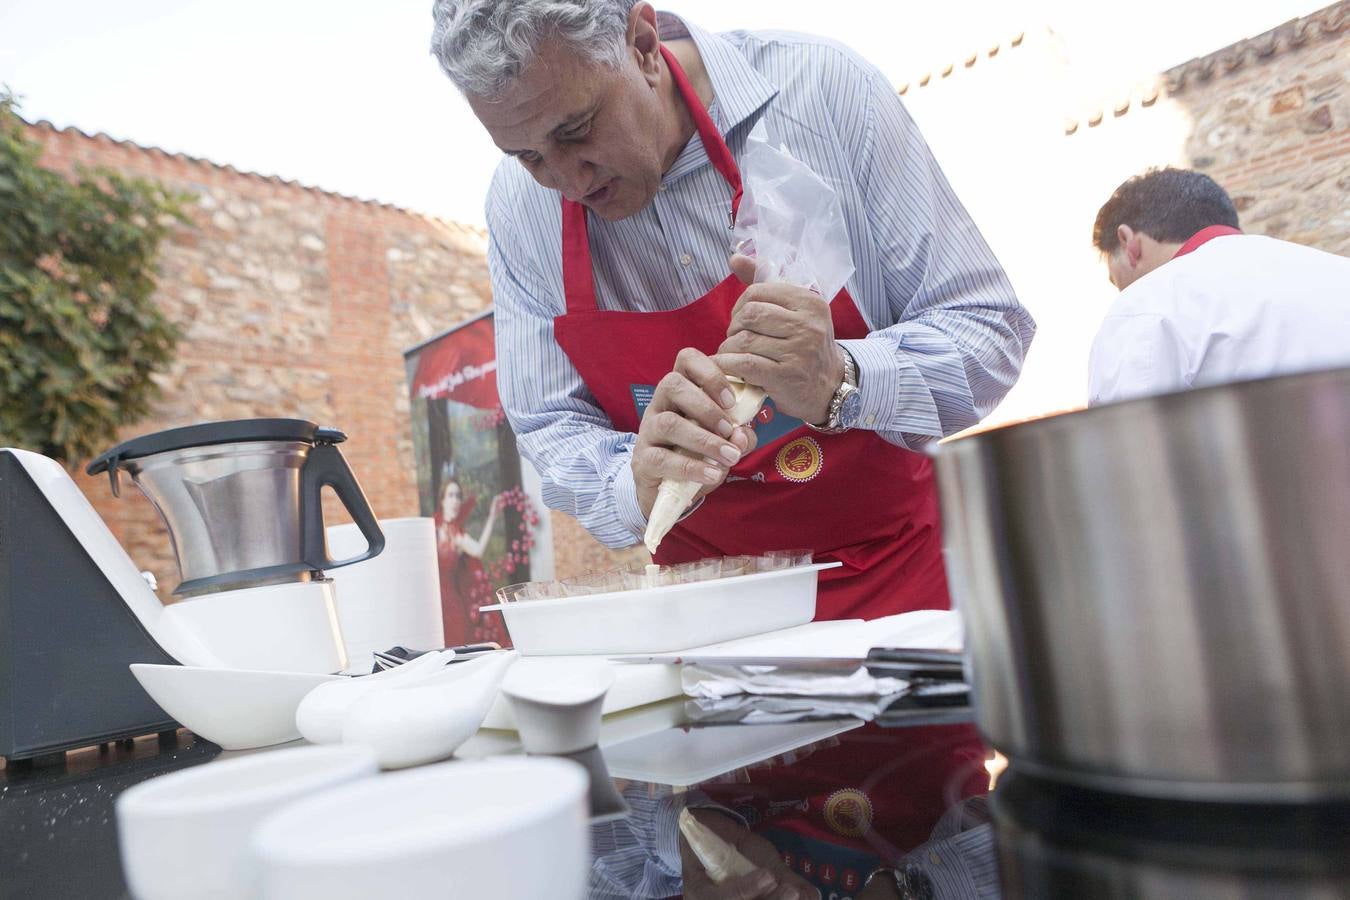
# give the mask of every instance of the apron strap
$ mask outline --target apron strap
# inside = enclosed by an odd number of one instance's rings
[[[563,284],[567,313],[571,314],[599,309],[595,294],[592,262],[589,246],[586,208],[583,204],[562,198],[562,266]]]
[[[595,293],[592,261],[589,247],[586,207],[582,204],[562,197],[562,273],[567,312],[571,314],[598,309]],[[659,49],[671,72],[673,80],[682,99],[692,116],[710,162],[732,188],[731,220],[734,224],[743,193],[741,177],[732,154],[673,53],[663,44]]]
[[[734,224],[743,193],[741,177],[733,156],[724,139],[699,99],[693,87],[673,53],[664,44],[659,48],[671,71],[673,79],[686,105],[690,111],[710,162],[734,190],[731,205],[731,220]]]

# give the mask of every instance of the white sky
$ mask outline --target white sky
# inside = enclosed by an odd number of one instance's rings
[[[236,166],[468,222],[482,223],[482,197],[498,154],[428,54],[431,0],[121,0],[0,0],[0,81],[22,96],[24,115]],[[661,5],[713,30],[778,27],[829,35],[850,44],[879,65],[896,84],[1036,26],[1048,24],[1067,39],[1071,52],[1094,61],[1103,80],[1124,83],[1209,52],[1326,5],[1329,0],[1134,0],[1130,4],[1067,0],[829,0],[671,0]]]

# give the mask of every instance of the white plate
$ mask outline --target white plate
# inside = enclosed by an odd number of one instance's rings
[[[526,656],[546,655],[665,653],[805,624],[814,618],[819,571],[843,565],[833,562],[680,585],[591,595],[485,606],[480,610],[501,610],[515,650]]]
[[[131,672],[155,702],[184,727],[228,750],[252,749],[297,740],[300,736],[295,721],[296,709],[306,694],[318,685],[345,677],[339,675],[147,664],[131,664]]]

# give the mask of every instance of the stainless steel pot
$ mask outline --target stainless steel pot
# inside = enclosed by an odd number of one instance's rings
[[[1229,385],[1106,406],[999,429],[946,443],[936,452],[949,574],[955,601],[964,614],[977,721],[989,741],[1028,771],[1108,790],[1186,799],[1298,800],[1350,796],[1350,368]]]

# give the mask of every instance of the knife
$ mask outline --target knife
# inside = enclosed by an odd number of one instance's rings
[[[843,674],[865,668],[875,677],[895,677],[910,680],[932,680],[959,681],[964,678],[960,651],[910,648],[872,648],[865,657],[840,657],[692,654],[630,655],[610,657],[615,662],[710,666],[762,666],[810,672],[831,672]]]

